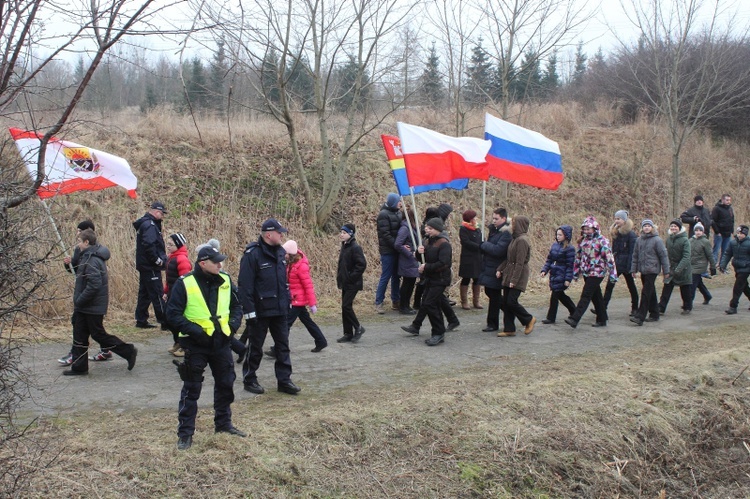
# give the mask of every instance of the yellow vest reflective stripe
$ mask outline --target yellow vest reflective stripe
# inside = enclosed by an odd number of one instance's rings
[[[212,336],[215,328],[215,324],[211,319],[212,316],[201,291],[194,276],[191,274],[182,278],[186,291],[187,301],[185,309],[183,314],[185,318],[201,326],[208,336]],[[227,336],[232,335],[229,326],[231,291],[230,276],[219,273],[224,282],[220,285],[218,295],[216,314],[223,333]],[[180,333],[180,337],[186,337],[186,334]]]

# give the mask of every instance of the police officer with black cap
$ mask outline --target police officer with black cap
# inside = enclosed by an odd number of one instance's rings
[[[180,331],[179,342],[185,353],[184,362],[174,361],[183,382],[179,405],[178,449],[186,451],[192,444],[198,400],[201,393],[204,369],[208,365],[214,378],[214,424],[216,433],[226,433],[243,437],[248,436],[233,426],[231,418],[231,404],[234,400],[233,384],[236,378],[230,346],[230,338],[241,325],[242,310],[229,275],[221,271],[222,263],[227,257],[213,247],[205,246],[199,252],[194,270],[177,280],[172,289],[166,312],[168,323]]]
[[[162,234],[162,220],[166,210],[163,204],[159,201],[154,201],[144,216],[133,222],[133,226],[137,233],[136,238],[136,268],[139,273],[139,287],[135,312],[136,327],[143,328],[152,328],[157,326],[148,322],[148,305],[152,303],[157,321],[162,324],[162,330],[167,328],[164,316],[165,304],[163,297],[162,271],[167,259],[165,244]]]
[[[283,234],[288,232],[276,219],[268,219],[262,225],[261,234],[258,240],[248,245],[241,259],[238,281],[239,294],[246,323],[246,329],[242,336],[243,342],[249,341],[249,348],[243,365],[244,389],[252,393],[261,394],[265,391],[258,381],[256,372],[263,356],[263,345],[269,329],[274,342],[274,349],[276,357],[275,368],[278,391],[296,396],[300,389],[291,380],[292,370],[288,338],[289,332],[287,320],[291,302],[287,279],[285,257],[286,253],[282,246]]]

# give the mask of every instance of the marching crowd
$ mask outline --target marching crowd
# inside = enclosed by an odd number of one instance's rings
[[[292,381],[289,329],[298,318],[314,339],[313,353],[327,348],[327,339],[312,317],[318,309],[308,258],[294,240],[284,240],[287,229],[272,217],[262,224],[258,239],[247,245],[242,256],[236,282],[221,268],[226,256],[220,252],[220,242],[214,239],[197,247],[195,264],[189,259],[186,236],[176,233],[162,237],[163,203],[156,201],[133,225],[136,232],[136,266],[140,279],[135,315],[136,328],[160,327],[148,321],[151,306],[161,329],[171,331],[174,345],[169,349],[183,383],[178,410],[178,449],[191,447],[204,370],[209,367],[214,378],[215,431],[245,436],[230,419],[235,375],[233,352],[241,364],[244,390],[258,394],[266,392],[255,376],[264,355],[263,346],[269,331],[274,345],[264,354],[273,358],[278,391],[296,396],[301,390]],[[726,193],[711,211],[704,207],[701,195],[694,198],[694,205],[670,223],[664,241],[652,219],[641,220],[639,234],[627,210],[617,211],[606,235],[593,215],[585,218],[577,235],[571,225],[559,225],[539,276],[548,278],[551,295],[544,324],[555,324],[560,303],[569,312],[564,322],[575,329],[591,306],[595,317],[594,327],[607,327],[607,309],[616,283],[623,277],[631,298],[630,320],[637,326],[656,321],[665,313],[674,287],[679,287],[683,314],[690,314],[697,291],[708,305],[712,297],[702,280],[734,265],[735,283],[727,314],[736,314],[740,295],[750,296],[750,245],[748,225],[740,225],[735,231],[731,197]],[[445,333],[461,326],[447,292],[452,280],[453,246],[446,228],[453,209],[448,203],[427,209],[422,226],[397,194],[389,194],[376,219],[381,272],[375,296],[375,311],[382,315],[388,284],[393,309],[414,319],[402,330],[417,336],[426,317],[432,333],[424,342],[431,347],[445,342]],[[519,301],[530,280],[531,241],[528,236],[530,219],[522,214],[510,218],[505,208],[496,208],[485,240],[475,210],[464,210],[458,236],[460,248],[460,306],[464,309],[482,309],[481,288],[488,299],[485,332],[496,332],[499,337],[516,336],[518,322],[526,335],[533,331],[537,320]],[[98,242],[94,224],[88,220],[79,223],[75,253],[64,260],[66,269],[75,274],[72,350],[58,361],[69,368],[64,375],[87,375],[90,361],[107,361],[115,354],[127,360],[128,371],[135,366],[138,348],[106,332],[102,322],[108,306],[108,249]],[[340,248],[336,281],[341,294],[342,343],[358,343],[365,331],[354,310],[354,301],[363,284],[367,261],[356,239],[356,225],[347,222],[339,231]],[[580,279],[584,282],[577,303],[566,293],[573,282]],[[89,338],[100,344],[100,351],[88,357]],[[657,300],[656,277],[664,276],[661,294]],[[709,229],[714,231],[713,246],[708,238]],[[237,338],[243,318],[246,326]],[[640,276],[640,294],[635,281]]]

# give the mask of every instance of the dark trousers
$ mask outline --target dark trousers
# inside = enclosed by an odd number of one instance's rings
[[[424,290],[424,283],[418,281],[415,287],[414,294],[414,299],[413,308],[418,309],[421,307],[421,302]]]
[[[245,335],[249,340],[249,349],[243,364],[243,380],[245,384],[258,381],[256,373],[263,356],[263,345],[269,331],[274,342],[274,351],[276,355],[276,360],[274,365],[276,377],[279,383],[287,383],[291,381],[292,368],[289,349],[287,315],[258,318],[256,325],[247,324],[245,328],[249,328]]]
[[[499,323],[500,319],[499,316],[502,305],[502,293],[501,289],[496,289],[485,287],[485,293],[489,300],[487,315],[487,326],[495,329],[499,329]]]
[[[166,323],[165,312],[165,304],[163,298],[163,293],[164,289],[162,281],[162,276],[160,271],[139,271],[139,287],[135,312],[135,319],[137,323],[145,324],[149,319],[148,306],[153,305],[155,316],[158,323]]]
[[[655,282],[658,274],[641,274],[641,281],[642,285],[639,308],[635,317],[641,320],[645,320],[647,316],[655,319],[659,319],[659,308],[656,293]]]
[[[470,284],[473,279],[473,284],[476,285],[478,284],[478,278],[466,277],[462,277],[462,279],[460,283],[461,286],[466,286],[470,285]]]
[[[729,306],[732,308],[737,308],[739,303],[739,299],[743,293],[750,298],[750,286],[748,286],[748,278],[750,275],[749,273],[737,272],[735,275],[735,282],[733,288],[732,294],[732,298]]]
[[[319,327],[314,321],[308,311],[306,306],[293,306],[290,311],[287,317],[288,329],[293,325],[297,318],[299,318],[301,322],[315,341],[315,346],[322,348],[327,346],[327,341],[323,333]]]
[[[692,274],[692,300],[693,302],[697,291],[700,291],[704,299],[704,302],[710,301],[713,297],[705,285],[702,278],[702,274]]]
[[[73,346],[72,350],[73,362],[71,369],[74,371],[88,371],[88,359],[89,337],[100,344],[102,350],[108,350],[127,360],[132,355],[134,348],[133,344],[125,343],[116,336],[108,334],[103,325],[103,315],[95,314],[87,314],[79,312],[74,312],[73,317]]]
[[[416,282],[417,277],[402,277],[400,292],[400,309],[409,309],[410,307],[412,295],[413,294]]]
[[[443,315],[449,324],[458,322],[457,315],[451,306],[447,297],[444,293],[438,302]],[[420,329],[425,319],[428,315],[428,311],[424,306],[420,306],[412,324],[416,329]],[[424,305],[424,295],[422,296],[422,305]]]
[[[692,310],[692,306],[693,288],[692,284],[688,284],[684,285],[679,285],[683,305],[682,303],[682,310]],[[661,296],[659,302],[659,307],[660,313],[665,313],[673,290],[675,286],[672,282],[664,283]]]
[[[628,272],[618,272],[618,276],[622,276],[625,280],[631,297],[631,311],[637,310],[638,306],[638,292],[636,284],[632,274]],[[609,280],[606,286],[603,297],[605,308],[608,307],[614,287],[615,287],[616,283]]]
[[[233,384],[236,378],[233,361],[228,344],[210,353],[194,353],[187,349],[184,361],[194,376],[200,377],[208,364],[214,379],[214,419],[215,431],[231,427],[231,404],[234,400]],[[178,408],[178,437],[192,436],[195,431],[195,420],[197,412],[197,403],[202,391],[202,381],[183,381]]]
[[[427,285],[425,288],[420,309],[425,311],[430,323],[432,336],[444,335],[446,329],[443,316],[443,300],[447,304],[447,299],[444,294],[446,286],[439,286]]]
[[[522,292],[516,288],[502,287],[502,292],[503,328],[504,332],[515,332],[515,321],[516,317],[525,327],[531,321],[532,316],[518,301]]]
[[[360,323],[354,311],[353,306],[354,301],[359,291],[355,289],[347,289],[342,291],[341,303],[343,334],[346,336],[352,336],[360,328]]]
[[[576,306],[570,297],[566,295],[565,290],[559,290],[557,291],[552,291],[551,293],[549,307],[546,318],[551,321],[555,321],[556,319],[558,308],[558,303],[562,303],[564,307],[568,310],[570,317],[574,314]]]
[[[572,316],[572,320],[577,324],[583,316],[592,302],[596,313],[596,322],[603,323],[607,321],[608,317],[601,290],[601,283],[604,277],[585,277],[582,292],[575,310]]]

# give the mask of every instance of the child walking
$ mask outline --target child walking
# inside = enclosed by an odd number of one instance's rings
[[[573,270],[575,258],[575,247],[571,244],[572,236],[572,227],[568,225],[562,225],[556,229],[555,241],[551,247],[544,265],[541,271],[541,277],[549,276],[549,286],[551,290],[550,303],[546,318],[542,320],[543,324],[555,324],[559,302],[563,304],[571,316],[575,311],[575,304],[570,297],[565,294],[573,279]]]

